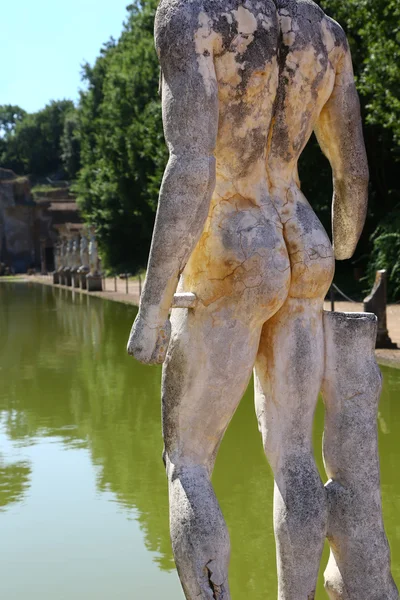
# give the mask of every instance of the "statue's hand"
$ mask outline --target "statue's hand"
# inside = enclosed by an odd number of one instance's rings
[[[152,326],[138,313],[133,325],[130,335],[127,347],[128,354],[135,357],[139,361],[146,364],[159,364],[164,362],[170,338],[171,330],[171,325],[169,320],[167,319],[163,326]]]

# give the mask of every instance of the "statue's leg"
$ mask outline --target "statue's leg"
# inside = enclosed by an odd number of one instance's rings
[[[261,327],[245,321],[247,317],[243,313],[243,320],[230,318],[228,312],[213,313],[202,307],[195,310],[174,309],[172,313],[172,336],[163,372],[163,431],[165,447],[164,453],[169,489],[171,539],[176,564],[187,600],[229,600],[228,569],[230,553],[229,535],[210,480],[216,454],[227,426],[234,413],[249,382],[257,351]]]
[[[312,445],[312,432],[314,412],[323,376],[324,350],[322,318],[322,300],[288,298],[284,306],[263,327],[256,364],[255,392],[256,410],[265,451],[274,473],[275,480],[274,503],[274,526],[277,550],[278,584],[278,600],[310,600],[314,598],[319,567],[327,525],[327,503],[326,494],[314,460]]]
[[[375,360],[376,316],[366,313],[343,313],[325,312],[324,323],[326,364],[323,385],[323,394],[326,410],[324,440],[324,456],[326,471],[330,480],[326,485],[329,506],[328,537],[331,547],[331,555],[325,574],[326,588],[331,600],[396,600],[399,596],[390,571],[390,552],[383,525],[381,501],[377,430],[377,415],[381,384],[381,376]]]

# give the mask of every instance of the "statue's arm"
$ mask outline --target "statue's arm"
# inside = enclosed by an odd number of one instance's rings
[[[363,136],[358,95],[355,86],[351,56],[346,43],[346,48],[339,59],[336,71],[335,84],[331,95],[321,112],[315,131],[319,143],[324,153],[330,161],[333,173],[333,192],[332,221],[333,241],[336,260],[348,259],[353,255],[364,225],[367,210],[369,173]]]
[[[218,124],[218,93],[211,40],[209,49],[205,48],[206,41],[202,38],[200,57],[196,49],[196,22],[184,2],[181,9],[171,2],[171,10],[164,1],[165,10],[162,3],[157,13],[155,25],[155,41],[162,71],[162,111],[165,136],[170,155],[161,186],[159,200],[145,282],[139,308],[139,314],[132,331],[127,350],[142,362],[162,362],[162,351],[157,359],[149,357],[154,341],[150,331],[162,328],[166,322],[180,276],[203,230],[215,184],[215,161],[214,154]]]

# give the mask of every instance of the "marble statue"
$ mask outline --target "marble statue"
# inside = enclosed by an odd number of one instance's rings
[[[86,276],[86,283],[88,291],[102,291],[103,287],[103,282],[102,277],[100,271],[100,261],[98,253],[97,243],[94,228],[91,228],[89,235],[89,260],[90,272]]]
[[[67,266],[67,257],[68,245],[68,241],[66,237],[63,237],[61,241],[62,248],[61,249],[62,263],[62,267],[64,270]]]
[[[254,372],[256,412],[265,452],[275,477],[274,518],[280,600],[313,600],[324,540],[327,536],[333,550],[326,573],[326,587],[331,598],[358,600],[396,599],[399,595],[390,573],[390,555],[382,522],[376,432],[376,414],[381,380],[372,349],[376,326],[374,315],[323,314],[323,302],[333,277],[335,261],[351,258],[364,225],[367,204],[368,168],[349,46],[342,28],[310,0],[161,0],[155,20],[155,43],[161,67],[161,87],[164,129],[170,155],[162,183],[146,279],[127,351],[143,363],[163,363],[162,384],[164,456],[169,488],[171,541],[178,571],[187,600],[230,599],[228,572],[230,544],[227,528],[210,480],[220,442]],[[334,189],[332,209],[333,244],[301,191],[297,167],[298,160],[313,131],[332,167]],[[315,464],[311,440],[315,405],[321,388],[327,409],[324,454],[329,481],[324,487]]]
[[[74,260],[73,256],[74,252],[74,238],[70,234],[67,239],[67,251],[66,255],[67,259],[67,267],[71,270],[73,267]]]
[[[72,247],[72,270],[77,271],[80,266],[80,240],[78,235],[73,236]]]
[[[53,284],[60,284],[60,272],[62,268],[62,240],[58,239],[54,246],[54,270],[52,274],[53,280]]]
[[[73,252],[73,238],[69,232],[65,235],[63,247],[64,245],[63,256],[63,265],[62,272],[60,276],[60,282],[64,285],[71,286],[72,282],[71,270],[73,265],[73,260],[72,256]]]
[[[99,270],[99,260],[97,247],[97,243],[94,230],[90,231],[89,254],[89,258],[90,274],[97,274]]]
[[[79,253],[80,257],[80,265],[78,271],[79,278],[80,284],[81,289],[87,289],[87,276],[90,272],[89,259],[89,252],[88,241],[87,236],[85,231],[81,232],[80,241]]]
[[[386,269],[377,270],[373,288],[368,296],[363,300],[364,311],[376,314],[378,319],[378,330],[376,344],[377,348],[397,349],[397,344],[392,341],[389,335],[387,324],[387,285],[388,275]]]
[[[75,234],[72,239],[71,267],[71,284],[73,288],[79,288],[81,279],[79,271],[80,263],[80,238],[78,234]]]
[[[61,247],[59,239],[54,246],[54,270],[56,271],[60,268],[61,264]]]
[[[89,272],[90,267],[89,266],[89,257],[88,244],[87,237],[85,233],[82,233],[80,239],[80,266],[81,264],[79,271],[82,272]]]

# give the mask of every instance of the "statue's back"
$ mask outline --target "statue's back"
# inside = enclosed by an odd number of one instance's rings
[[[210,95],[214,86],[218,86],[219,120],[216,154],[220,174],[230,178],[240,179],[250,174],[253,179],[259,174],[258,161],[266,165],[271,179],[277,179],[275,172],[280,171],[279,178],[297,177],[296,163],[313,130],[320,112],[333,90],[337,65],[347,51],[346,37],[338,24],[327,17],[317,5],[309,0],[275,0],[252,1],[229,0],[223,3],[204,0],[195,2],[164,0],[158,10],[165,29],[159,37],[168,34],[170,50],[178,45],[185,54],[192,43],[182,38],[193,38],[198,70]],[[165,28],[166,14],[169,14],[170,27]],[[184,58],[175,51],[177,63]]]

